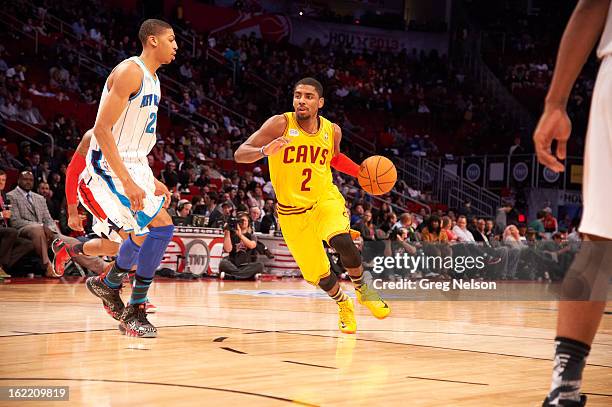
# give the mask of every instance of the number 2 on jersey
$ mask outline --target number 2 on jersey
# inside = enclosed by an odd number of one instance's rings
[[[146,133],[155,133],[155,127],[157,116],[158,115],[154,112],[152,113],[151,113],[149,117],[152,120],[147,124],[146,129]]]
[[[301,186],[301,191],[308,191],[312,190],[307,186],[308,182],[311,180],[312,174],[312,169],[308,168],[305,168],[302,173],[302,175],[306,177],[302,183]]]

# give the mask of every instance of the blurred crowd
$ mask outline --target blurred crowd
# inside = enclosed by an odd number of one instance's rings
[[[348,132],[376,140],[380,153],[401,156],[431,156],[447,154],[507,152],[511,141],[524,137],[504,113],[503,105],[487,99],[469,77],[450,68],[446,56],[433,51],[403,50],[397,54],[346,49],[308,40],[302,47],[267,43],[253,36],[200,33],[185,25],[175,27],[178,35],[196,41],[195,52],[183,49],[177,62],[162,69],[170,88],[164,90],[163,106],[170,119],[158,128],[158,142],[148,158],[155,174],[174,192],[170,211],[178,222],[189,223],[198,215],[205,225],[222,229],[230,218],[247,212],[255,232],[279,231],[275,210],[275,196],[264,165],[244,169],[231,164],[235,148],[268,116],[290,109],[291,84],[305,76],[316,76],[325,86],[326,107],[321,112]],[[0,166],[11,183],[0,189],[14,190],[18,172],[32,173],[31,193],[42,198],[57,230],[52,234],[71,235],[66,219],[64,187],[67,163],[87,126],[93,125],[59,109],[68,102],[78,109],[95,108],[108,68],[141,50],[134,33],[127,33],[123,27],[137,27],[139,17],[109,10],[96,0],[39,1],[35,7],[24,1],[9,5],[9,11],[23,23],[22,32],[39,34],[44,51],[35,54],[27,39],[14,32],[0,34],[0,124],[24,123],[50,133],[57,145],[13,138],[0,126]],[[444,246],[468,243],[487,248],[488,263],[513,263],[501,246],[524,251],[542,243],[564,245],[576,232],[571,220],[541,232],[540,223],[526,224],[514,218],[502,221],[502,211],[513,211],[503,206],[495,219],[475,218],[466,208],[429,213],[423,208],[410,213],[405,196],[430,201],[426,193],[412,189],[401,179],[396,186],[397,194],[374,199],[358,187],[357,181],[335,176],[336,183],[346,199],[353,227],[361,232],[364,241],[406,242],[418,250],[430,250],[428,244],[444,238]],[[545,87],[553,65],[550,59],[533,57],[502,72],[510,88]],[[577,93],[575,104],[586,107],[592,84],[585,80],[577,85],[585,90]],[[510,42],[517,52],[533,53],[529,37]],[[364,152],[348,141],[343,147],[356,162],[363,158]],[[231,69],[224,69],[210,58],[210,52],[217,52]],[[557,271],[528,278],[553,278]],[[261,79],[270,85],[269,92],[261,92]],[[501,277],[514,278],[522,275],[515,270]],[[52,16],[58,17],[67,23],[59,28]],[[10,226],[12,213],[5,217],[5,226]]]

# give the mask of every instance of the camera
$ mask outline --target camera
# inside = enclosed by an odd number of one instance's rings
[[[237,217],[233,216],[232,216],[230,217],[229,217],[226,224],[225,229],[228,230],[232,231],[237,229],[238,225],[238,221]]]

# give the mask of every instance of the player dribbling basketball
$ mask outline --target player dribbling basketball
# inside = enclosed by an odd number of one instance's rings
[[[304,78],[295,84],[293,98],[294,111],[271,117],[239,147],[235,154],[235,161],[242,163],[251,163],[268,156],[271,179],[278,201],[277,207],[281,229],[286,243],[297,263],[305,280],[322,288],[339,305],[339,329],[345,333],[355,333],[356,325],[352,300],[342,291],[334,273],[330,272],[330,264],[321,241],[326,241],[339,255],[355,286],[358,301],[369,309],[375,317],[381,319],[389,316],[390,308],[371,287],[364,283],[361,257],[349,233],[350,223],[345,208],[345,200],[332,181],[331,167],[357,178],[359,166],[340,152],[341,131],[339,127],[318,114],[324,103],[322,85],[314,78]]]

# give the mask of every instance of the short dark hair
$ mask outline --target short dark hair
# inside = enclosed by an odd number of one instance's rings
[[[6,172],[4,170],[0,169],[0,177],[2,175],[6,175]]]
[[[162,20],[156,19],[146,19],[141,25],[138,34],[139,39],[143,45],[146,43],[148,37],[152,35],[155,36],[160,34],[164,30],[172,28],[170,24]]]
[[[313,86],[320,97],[323,97],[323,87],[321,83],[317,80],[311,77],[307,77],[300,80],[296,83],[294,87],[294,92],[298,85],[306,85]]]

